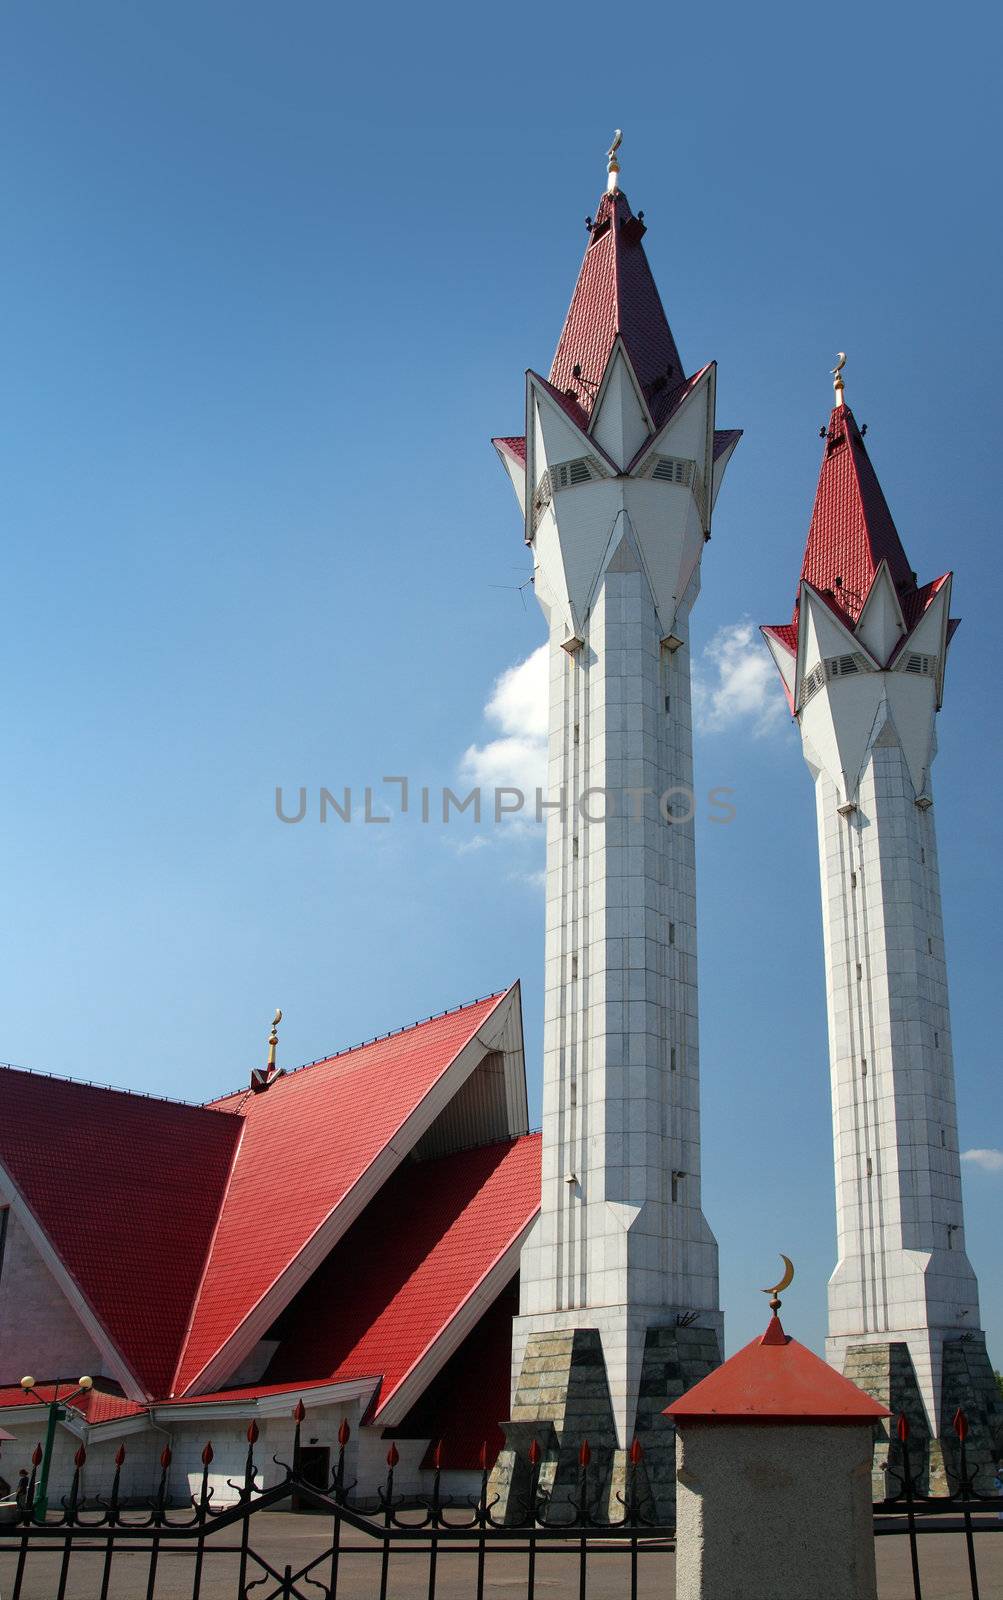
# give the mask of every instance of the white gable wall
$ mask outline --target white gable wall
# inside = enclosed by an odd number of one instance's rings
[[[7,1212],[6,1240],[0,1274],[0,1383],[15,1383],[28,1372],[37,1378],[95,1376],[106,1371],[104,1360],[77,1314],[36,1249],[13,1209]]]

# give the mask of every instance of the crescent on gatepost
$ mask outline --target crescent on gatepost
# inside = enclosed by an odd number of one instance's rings
[[[774,1286],[765,1288],[762,1292],[773,1295],[777,1294],[787,1289],[793,1280],[795,1269],[790,1259],[781,1252],[781,1258],[785,1264],[785,1270],[782,1279]]]

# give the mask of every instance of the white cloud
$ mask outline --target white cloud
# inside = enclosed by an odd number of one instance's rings
[[[495,683],[485,709],[485,717],[498,727],[500,736],[482,745],[470,745],[461,757],[460,770],[463,781],[480,786],[483,792],[482,803],[488,812],[493,807],[495,787],[516,787],[525,795],[529,816],[534,814],[536,788],[546,788],[548,701],[548,647],[545,643],[525,659],[502,673]]]
[[[514,872],[509,875],[511,880],[528,886],[535,890],[542,891],[546,886],[546,870],[542,868],[534,871]]]
[[[781,723],[785,714],[785,702],[775,667],[751,620],[743,619],[718,629],[694,664],[693,685],[693,708],[696,728],[703,733],[715,733],[746,725],[757,736],[764,735]]]
[[[962,1152],[961,1159],[988,1172],[994,1172],[1003,1171],[1003,1151],[989,1148],[975,1148]]]

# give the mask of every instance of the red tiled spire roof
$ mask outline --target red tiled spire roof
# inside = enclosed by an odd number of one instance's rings
[[[557,390],[573,399],[587,420],[617,335],[621,336],[657,428],[667,414],[672,396],[686,375],[641,242],[646,227],[640,217],[633,216],[626,196],[618,190],[602,195],[549,378]],[[580,379],[573,374],[576,365],[581,369]]]
[[[886,563],[907,631],[895,646],[896,655],[951,574],[945,574],[919,587],[852,410],[845,404],[835,404],[824,436],[825,446],[800,577],[822,596],[846,627],[854,632],[882,562]],[[799,584],[790,624],[764,625],[763,633],[792,657],[797,656],[802,592]],[[785,683],[785,692],[794,712],[792,689]],[[948,641],[958,624],[953,618],[948,627]]]
[[[845,404],[835,406],[831,414],[810,527],[801,572],[802,579],[829,596],[855,621],[858,617],[880,562],[886,560],[901,601],[916,591],[916,577],[911,568],[852,411]]]

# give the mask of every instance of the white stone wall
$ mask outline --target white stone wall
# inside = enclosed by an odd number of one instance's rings
[[[871,1426],[752,1425],[685,1426],[677,1431],[676,1600],[844,1600],[875,1600],[876,1584],[870,1471],[873,1442]]]
[[[120,1482],[122,1497],[148,1497],[155,1487],[159,1473],[159,1456],[166,1440],[150,1430],[104,1438],[79,1424],[72,1428],[63,1423],[57,1426],[48,1489],[50,1509],[55,1510],[70,1490],[74,1471],[74,1455],[83,1443],[87,1454],[81,1477],[81,1491],[86,1497],[109,1493],[114,1475],[114,1457],[121,1444],[127,1449]],[[13,1418],[8,1414],[3,1423],[3,1428],[14,1436],[14,1442],[3,1444],[0,1472],[15,1487],[21,1466],[31,1473],[31,1456],[36,1444],[44,1444],[47,1416],[42,1407],[38,1407],[35,1415]]]
[[[565,650],[563,621],[552,613],[548,799],[564,794],[567,806],[548,813],[542,1208],[539,1224],[521,1257],[521,1312],[514,1331],[515,1372],[530,1331],[572,1326],[600,1327],[618,1426],[629,1444],[645,1327],[693,1311],[719,1329],[717,1248],[701,1209],[693,783],[688,644],[665,646],[649,583],[633,543],[624,537],[602,577],[579,651]],[[675,620],[676,638],[689,631],[683,607]],[[668,790],[672,821],[659,807]]]
[[[940,1347],[944,1337],[979,1328],[978,1288],[965,1249],[950,1023],[933,808],[917,805],[917,793],[897,731],[885,708],[879,711],[857,785],[819,765],[807,731],[806,756],[815,775],[821,872],[836,1178],[838,1263],[829,1285],[829,1359],[841,1369],[848,1345],[901,1339],[908,1343],[934,1434],[939,1432]],[[829,714],[839,728],[838,684],[815,699],[832,698]],[[856,807],[841,815],[838,808],[848,792]]]
[[[99,1376],[104,1370],[104,1359],[12,1209],[7,1212],[7,1229],[0,1278],[0,1384],[17,1383],[26,1373],[41,1379],[61,1377],[74,1379],[82,1375]]]
[[[607,572],[590,619],[587,642],[575,655],[561,648],[559,625],[552,634],[549,793],[567,795],[567,809],[548,818],[543,1202],[539,1236],[523,1255],[523,1311],[529,1313],[627,1304],[684,1310],[717,1308],[716,1248],[702,1216],[700,1190],[695,883],[688,648],[664,648],[646,576],[640,571]],[[670,790],[678,821],[666,822],[658,798]]]

